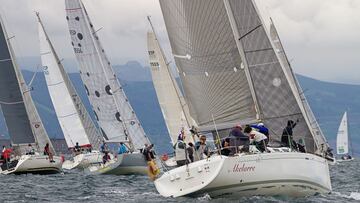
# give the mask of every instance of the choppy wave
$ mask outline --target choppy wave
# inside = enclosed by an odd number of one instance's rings
[[[333,190],[331,194],[315,196],[297,199],[286,197],[246,197],[238,199],[211,198],[208,194],[195,198],[186,197],[174,198],[165,198],[158,194],[152,182],[146,176],[113,176],[109,175],[103,176],[89,176],[79,172],[68,172],[64,174],[51,175],[47,176],[33,175],[7,175],[9,176],[0,175],[0,202],[102,202],[163,202],[167,203],[174,202],[217,202],[221,203],[228,202],[306,202],[312,202],[316,203],[321,202],[360,202],[360,178],[359,173],[360,161],[356,161],[343,163],[330,167]]]

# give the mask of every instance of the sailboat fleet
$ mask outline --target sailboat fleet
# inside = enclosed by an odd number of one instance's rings
[[[14,152],[12,157],[7,157],[0,170],[1,174],[37,173],[41,174],[58,173],[64,170],[82,170],[89,175],[104,174],[122,175],[133,174],[150,174],[159,193],[165,197],[194,196],[208,194],[212,197],[261,195],[286,195],[298,197],[331,192],[332,188],[329,172],[329,164],[335,161],[330,152],[330,148],[309,106],[288,60],[273,22],[267,26],[253,0],[159,0],[180,81],[176,77],[158,40],[157,35],[149,17],[151,31],[147,33],[147,46],[152,77],[158,100],[172,144],[175,148],[175,156],[154,162],[151,151],[151,144],[114,71],[87,12],[81,0],[65,0],[66,17],[71,41],[83,84],[93,112],[88,112],[64,68],[39,13],[37,13],[41,62],[49,93],[63,134],[72,156],[69,161],[57,156],[31,97],[31,84],[26,84],[16,61],[9,36],[1,19],[0,46],[0,104],[10,136]],[[255,144],[236,146],[231,146],[231,155],[222,153],[224,143],[235,126],[240,129],[260,124],[270,130],[269,143],[263,153]],[[339,128],[337,154],[348,154],[346,112]],[[126,152],[111,155],[106,146],[113,144],[125,146]],[[215,148],[211,149],[203,141],[207,138],[213,139]],[[280,141],[284,135],[290,140],[287,146],[281,145]],[[283,130],[290,123],[292,134],[284,134]],[[157,165],[162,166],[163,172],[158,175]],[[197,153],[198,149],[203,149],[205,153]]]

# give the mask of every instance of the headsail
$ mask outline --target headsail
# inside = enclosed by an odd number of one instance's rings
[[[342,154],[347,154],[349,153],[348,136],[348,127],[347,116],[347,112],[345,112],[343,116],[340,124],[339,127],[337,135],[337,140],[336,144],[337,150],[337,154],[341,155]]]
[[[186,130],[190,128],[191,126],[189,119],[185,116],[184,107],[181,101],[181,94],[175,79],[171,73],[170,67],[167,63],[162,51],[160,45],[154,32],[147,32],[147,39],[149,59],[153,83],[156,91],[157,96],[164,119],[171,139],[173,144],[177,143],[177,139],[181,129],[183,128]],[[193,139],[189,136],[187,136],[188,140],[186,141],[189,142],[190,141],[194,143]]]
[[[38,13],[37,12],[39,30],[40,48],[41,58],[45,77],[48,88],[55,110],[59,122],[65,138],[68,147],[74,147],[77,142],[82,146],[90,145],[98,150],[102,137],[95,126],[80,98],[72,84],[70,79],[60,61],[44,28]]]
[[[208,112],[214,112],[215,122],[223,124],[227,124],[240,121],[249,123],[255,121],[258,117],[271,130],[272,138],[279,140],[283,130],[288,120],[300,120],[294,131],[294,140],[305,139],[306,147],[309,152],[315,152],[319,146],[314,140],[315,135],[311,129],[309,120],[294,81],[285,71],[272,43],[255,4],[253,0],[199,0],[195,1],[187,0],[159,0],[162,9],[172,49],[174,55],[191,55],[187,59],[175,57],[176,63],[181,72],[181,78],[184,85],[185,95],[193,116],[200,126],[206,124],[211,118]]]
[[[317,146],[321,146],[320,152],[321,151],[325,152],[329,147],[329,146],[323,133],[314,115],[298,81],[295,75],[294,74],[289,61],[285,52],[284,48],[282,44],[276,28],[271,18],[270,27],[270,37],[274,45],[275,49],[284,68],[285,72],[286,75],[287,73],[290,80],[291,80],[290,84],[296,85],[296,87],[300,96],[302,102],[304,106],[306,114],[309,120],[312,131],[314,135],[314,139],[317,144]]]
[[[28,87],[17,64],[16,63],[14,54],[2,21],[0,18],[1,23],[0,30],[1,28],[0,37],[0,62],[1,66],[0,71],[0,98],[1,106],[5,119],[12,143],[15,145],[22,145],[30,143],[36,143],[39,151],[43,150],[46,143],[49,143],[51,151],[55,153],[54,149],[41,120],[30,94],[32,89]]]
[[[102,46],[101,45],[93,25],[90,20],[84,7],[80,0],[66,0],[66,7],[67,19],[74,50],[80,69],[80,73],[97,120],[100,126],[105,139],[112,142],[129,142],[132,147],[137,149],[142,148],[144,144],[149,142],[147,137],[126,96],[123,89],[119,83]]]

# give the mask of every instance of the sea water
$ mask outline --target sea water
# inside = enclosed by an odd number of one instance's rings
[[[258,196],[233,199],[229,198],[216,198],[212,199],[209,195],[205,194],[203,196],[195,198],[190,197],[170,198],[165,198],[158,194],[152,182],[145,176],[138,176],[86,175],[81,172],[66,172],[62,174],[50,175],[0,175],[0,202],[168,202],[220,202],[218,203],[230,202],[312,202],[316,203],[321,202],[360,202],[360,178],[359,174],[360,160],[355,160],[351,162],[345,162],[330,166],[330,170],[333,189],[332,194],[324,194],[312,196],[304,198],[276,197],[260,197]]]

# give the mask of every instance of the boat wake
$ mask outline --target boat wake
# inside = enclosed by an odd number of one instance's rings
[[[210,201],[212,199],[209,194],[205,193],[204,195],[197,198],[199,201]]]
[[[358,192],[351,192],[349,196],[351,198],[355,200],[360,200],[360,193]]]
[[[335,192],[334,194],[340,197],[353,200],[360,200],[360,193],[358,192],[350,192],[350,193],[349,195],[340,193],[341,192]]]

